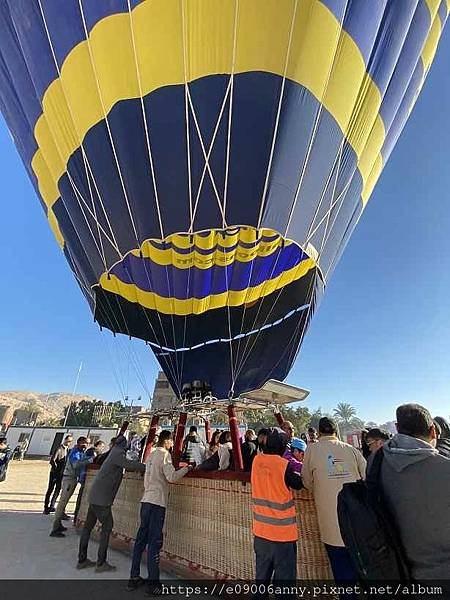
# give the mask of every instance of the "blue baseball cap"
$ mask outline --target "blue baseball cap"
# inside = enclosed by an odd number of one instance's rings
[[[290,443],[291,447],[291,449],[297,449],[301,451],[305,452],[307,446],[305,442],[302,439],[294,437],[291,441]]]

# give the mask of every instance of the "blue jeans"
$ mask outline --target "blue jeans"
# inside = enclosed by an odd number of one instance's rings
[[[357,585],[358,577],[356,571],[349,554],[346,548],[324,544],[329,558],[336,585],[345,587]],[[356,599],[356,595],[352,593],[350,594],[340,594],[340,600],[351,600]]]
[[[130,577],[138,577],[140,574],[140,567],[142,555],[147,546],[147,559],[148,579],[150,583],[158,583],[160,575],[159,568],[159,555],[163,542],[163,528],[166,509],[158,505],[142,502],[140,512],[141,522],[137,533],[133,551],[132,563]]]

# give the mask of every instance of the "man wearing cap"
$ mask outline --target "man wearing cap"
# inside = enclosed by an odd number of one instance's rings
[[[268,585],[273,578],[273,582],[296,582],[296,544],[298,537],[297,523],[294,499],[292,489],[302,489],[301,477],[295,473],[289,461],[283,458],[287,443],[287,436],[281,429],[271,428],[266,431],[265,438],[261,446],[262,453],[254,457],[251,475],[254,546],[256,558],[256,583]],[[261,594],[257,597],[265,598],[267,594]]]
[[[288,460],[293,469],[295,473],[300,474],[303,464],[304,453],[307,447],[306,443],[302,439],[294,437],[290,443],[290,447],[287,448],[283,456],[284,458]]]

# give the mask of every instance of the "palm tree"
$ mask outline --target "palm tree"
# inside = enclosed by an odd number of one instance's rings
[[[342,402],[337,405],[333,412],[339,423],[343,425],[346,428],[350,428],[352,420],[356,415],[356,409],[351,405],[347,403]]]

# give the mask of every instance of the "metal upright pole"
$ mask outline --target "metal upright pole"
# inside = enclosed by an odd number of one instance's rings
[[[205,431],[205,435],[206,443],[209,444],[211,440],[211,432],[210,423],[209,419],[204,418]]]
[[[176,431],[173,453],[172,458],[174,466],[178,467],[180,460],[181,456],[182,446],[187,418],[188,414],[187,412],[183,412],[179,414],[179,419]]]
[[[234,404],[230,404],[227,408],[231,437],[235,470],[236,471],[243,471],[243,461],[239,436],[238,420],[237,418]]]
[[[82,369],[83,363],[81,360],[80,365],[77,374],[72,394],[74,396],[76,392],[79,380],[79,377]],[[66,426],[67,422],[72,402],[71,402],[67,411],[63,425],[64,429]]]
[[[146,443],[143,455],[143,462],[145,463],[149,456],[151,452],[158,425],[159,419],[159,415],[154,415],[152,418],[147,436]]]

